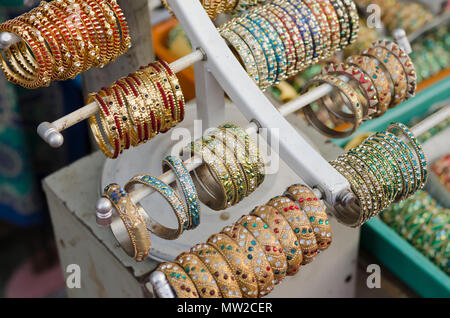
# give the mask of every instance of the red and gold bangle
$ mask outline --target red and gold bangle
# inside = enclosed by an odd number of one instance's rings
[[[371,47],[363,52],[362,55],[371,56],[377,59],[380,64],[387,70],[390,75],[390,78],[393,84],[394,92],[393,98],[390,105],[391,108],[395,107],[401,103],[406,99],[407,93],[407,82],[406,75],[401,64],[397,59],[391,52],[384,48],[380,47]]]
[[[146,87],[136,74],[131,74],[125,79],[138,91],[138,96],[136,99],[136,104],[131,106],[129,110],[130,114],[133,113],[132,115],[137,129],[140,141],[144,142],[148,141],[151,137],[151,118],[149,115],[148,107],[149,105],[149,95]]]
[[[318,253],[318,248],[316,239],[311,225],[306,214],[301,210],[298,207],[293,201],[286,197],[275,197],[266,204],[276,209],[287,221],[296,235],[301,247],[303,256],[303,264],[307,264],[311,262]]]
[[[328,24],[327,19],[324,13],[321,9],[321,7],[317,0],[302,0],[308,7],[312,13],[316,20],[319,27],[318,31],[321,35],[322,45],[323,49],[321,59],[326,58],[330,56],[331,40],[331,32]]]
[[[16,47],[21,45],[23,43],[17,43],[4,52],[4,57],[2,57],[2,61],[4,64],[2,67],[8,80],[14,78],[19,82],[31,82],[35,81],[35,75],[36,71],[34,67],[27,62],[28,59],[32,59],[31,53],[26,53],[27,48],[25,48],[25,54],[29,55],[27,61],[23,56],[22,50],[20,50]]]
[[[259,217],[266,223],[273,232],[275,237],[278,239],[286,254],[288,267],[287,271],[287,275],[295,275],[298,271],[303,261],[302,251],[296,236],[286,219],[274,208],[270,206],[261,206],[255,208],[250,214]]]
[[[260,218],[255,216],[243,216],[238,220],[237,224],[240,224],[249,231],[264,249],[264,251],[274,274],[274,285],[279,284],[285,277],[287,273],[287,258],[280,243],[269,228],[267,224]]]
[[[378,64],[376,59],[372,57],[368,56],[356,55],[348,58],[345,62],[349,64],[357,67],[367,75],[371,80],[377,92],[377,98],[379,102],[377,106],[377,112],[372,116],[378,117],[384,114],[387,110],[391,102],[392,98],[392,93],[393,91],[390,79],[386,74],[383,67]]]
[[[165,274],[168,282],[175,292],[178,298],[199,298],[198,292],[192,280],[184,271],[180,266],[174,263],[170,263],[166,262],[159,265],[157,269]]]
[[[216,282],[219,287],[221,293],[224,298],[242,298],[242,294],[240,290],[239,286],[235,278],[232,270],[228,264],[226,260],[215,248],[208,244],[198,244],[192,248],[191,248],[190,252],[195,255],[198,256],[208,269],[213,276]]]
[[[299,204],[301,209],[305,212],[310,222],[320,250],[324,250],[328,248],[332,241],[332,237],[331,230],[326,212],[322,204],[315,195],[313,191],[307,186],[298,184],[300,185],[294,185],[288,188],[285,195],[289,196]]]
[[[337,64],[331,63],[326,66],[323,71],[323,75],[344,75],[352,79],[357,82],[359,87],[363,93],[367,101],[368,110],[368,114],[364,114],[371,116],[377,113],[378,98],[377,91],[371,79],[358,68],[354,66],[347,64],[341,63]]]
[[[186,274],[190,277],[198,292],[199,298],[221,298],[221,293],[218,285],[212,274],[205,265],[200,258],[192,253],[188,252],[185,252],[179,255],[178,255],[175,261],[177,263],[183,268]]]
[[[96,27],[97,35],[102,38],[103,43],[104,43],[102,51],[101,67],[113,60],[114,45],[113,34],[113,30],[109,28],[109,24],[108,24],[101,8],[97,2],[93,0],[86,0],[88,7],[91,16],[95,16],[97,18],[98,24]]]
[[[86,63],[85,55],[85,51],[81,44],[83,42],[82,39],[79,35],[77,29],[71,22],[67,17],[65,13],[56,5],[56,1],[48,3],[56,17],[58,18],[65,27],[66,34],[64,34],[66,40],[70,41],[76,51],[76,55],[72,56],[74,68],[74,72],[71,77],[73,77],[80,73],[85,67]]]
[[[326,17],[327,22],[329,26],[330,34],[331,46],[330,55],[334,54],[338,50],[340,46],[340,30],[339,19],[332,5],[329,0],[322,0],[317,2],[319,2]]]
[[[113,113],[115,120],[116,124],[120,126],[119,132],[121,136],[122,150],[127,149],[136,144],[135,134],[133,134],[133,130],[131,120],[129,117],[126,104],[125,103],[124,93],[121,87],[117,85],[112,85],[111,87],[103,88],[109,98],[113,100],[113,103],[115,107]]]
[[[258,285],[258,291],[260,297],[267,295],[273,290],[273,286],[274,274],[263,248],[260,243],[256,240],[250,232],[240,224],[237,223],[232,226],[226,227],[220,232],[227,235],[235,241],[243,250],[246,255],[247,259],[249,259]]]
[[[40,11],[49,22],[49,24],[54,26],[57,32],[54,34],[59,34],[58,41],[64,53],[63,57],[64,63],[64,70],[60,69],[59,71],[58,79],[66,79],[71,78],[77,74],[79,68],[74,65],[79,61],[78,52],[76,48],[73,40],[69,31],[67,27],[63,22],[56,14],[53,8],[50,4],[43,1],[39,6]]]
[[[176,99],[178,107],[178,122],[180,122],[184,120],[185,114],[185,99],[178,78],[171,68],[169,64],[165,61],[159,58],[158,63],[161,64],[164,69],[168,75],[170,83],[171,83]]]
[[[104,14],[103,15],[106,20],[106,25],[105,23],[106,30],[106,34],[110,39],[111,46],[112,52],[112,58],[111,62],[115,60],[120,54],[121,48],[121,39],[118,22],[114,12],[111,7],[107,4],[105,0],[97,1],[101,7]]]
[[[407,78],[408,83],[407,96],[409,98],[414,96],[416,91],[417,85],[417,76],[414,65],[411,60],[409,56],[399,45],[394,42],[383,39],[378,41],[373,45],[376,47],[383,47],[394,55],[399,61],[402,65]]]
[[[294,75],[305,67],[305,61],[306,53],[301,34],[295,23],[290,16],[287,11],[281,7],[275,4],[264,6],[273,13],[282,22],[286,29],[294,46],[296,59],[295,66],[295,70],[287,74],[290,76]]]
[[[233,272],[234,276],[240,287],[242,294],[245,298],[256,298],[258,295],[258,287],[255,276],[252,269],[250,260],[245,257],[244,251],[236,242],[226,235],[222,234],[214,234],[208,238],[207,243],[215,248],[226,260]]]
[[[128,26],[128,24],[122,10],[118,4],[116,0],[107,0],[107,1],[110,6],[114,11],[119,23],[121,30],[121,47],[120,54],[122,54],[126,52],[130,47],[131,49],[131,39],[130,32]]]
[[[9,32],[14,34],[21,38],[24,41],[31,51],[38,65],[38,72],[33,77],[31,81],[18,77],[11,70],[2,56],[2,67],[8,80],[16,84],[19,84],[27,88],[36,88],[42,86],[42,83],[49,83],[51,71],[51,69],[45,59],[46,57],[43,51],[42,44],[35,37],[29,26],[19,21],[13,20],[0,25],[0,32]]]

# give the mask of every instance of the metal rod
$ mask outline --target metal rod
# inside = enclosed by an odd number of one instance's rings
[[[448,119],[449,117],[450,119],[450,105],[444,107],[440,110],[433,114],[429,116],[425,119],[411,128],[411,130],[416,137],[420,136],[421,135],[437,125],[443,121]]]
[[[42,123],[37,127],[37,132],[40,137],[51,146],[55,148],[62,146],[64,139],[60,132],[96,114],[100,110],[96,102],[84,106],[77,110],[51,123],[47,122]],[[170,64],[173,71],[177,73],[196,63],[204,59],[204,55],[201,50],[197,50],[177,60]]]

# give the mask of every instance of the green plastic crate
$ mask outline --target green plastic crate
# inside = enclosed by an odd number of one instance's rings
[[[369,221],[362,227],[361,238],[361,244],[365,249],[369,251],[418,294],[423,297],[437,297],[450,298],[450,277],[447,275],[392,229],[377,217]]]

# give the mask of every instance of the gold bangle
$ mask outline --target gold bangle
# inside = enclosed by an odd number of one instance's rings
[[[327,215],[323,205],[311,189],[307,186],[298,184],[299,185],[293,185],[287,189],[286,194],[290,196],[294,201],[299,203],[300,207],[306,214],[311,224],[320,250],[324,250],[328,248],[332,241],[331,227],[330,227]]]
[[[234,274],[234,276],[240,287],[242,294],[245,298],[256,298],[258,295],[258,287],[253,270],[252,269],[250,260],[245,257],[244,251],[236,242],[226,235],[222,234],[214,234],[207,239],[207,243],[215,248],[227,261]]]
[[[146,227],[145,222],[138,208],[131,200],[131,199],[125,191],[116,184],[111,184],[104,189],[104,196],[110,200],[120,217],[113,219],[111,226],[112,231],[118,241],[124,250],[137,261],[143,261],[148,255],[151,245],[150,237]],[[125,232],[128,232],[128,238],[125,238]]]
[[[291,227],[284,217],[275,209],[269,206],[261,206],[255,208],[250,214],[261,218],[269,227],[273,231],[274,235],[280,242],[286,255],[288,264],[287,275],[291,276],[296,274],[302,264],[303,260],[302,252],[298,240]]]
[[[304,211],[300,210],[293,201],[286,197],[275,197],[269,201],[266,205],[271,206],[277,210],[287,221],[295,234],[302,250],[303,258],[303,264],[307,264],[311,262],[318,253],[318,248],[316,239],[311,225]]]
[[[274,285],[279,284],[285,277],[287,273],[287,258],[280,243],[269,228],[267,224],[265,224],[261,218],[254,216],[247,215],[240,218],[237,223],[241,225],[248,230],[264,249],[264,251],[271,266],[274,276]]]
[[[273,290],[273,286],[274,274],[263,248],[259,242],[255,239],[251,233],[240,224],[237,223],[232,226],[227,226],[220,232],[227,235],[232,239],[243,249],[247,255],[247,257],[250,261],[258,286],[259,297],[267,295]]]
[[[208,269],[213,276],[224,298],[241,298],[242,296],[239,286],[230,267],[226,261],[226,260],[215,248],[208,244],[198,244],[189,251],[199,257]]]
[[[221,298],[221,293],[216,281],[205,265],[199,257],[189,252],[184,252],[176,257],[175,262],[179,264],[184,270],[186,274],[190,277],[196,288],[198,292],[200,298]]]
[[[158,270],[164,273],[170,285],[175,292],[178,298],[199,298],[198,292],[193,282],[180,266],[174,263],[165,262],[160,264],[156,270]]]

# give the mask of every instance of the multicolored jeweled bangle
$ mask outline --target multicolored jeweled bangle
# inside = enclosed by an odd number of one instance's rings
[[[286,194],[294,199],[299,204],[301,209],[305,212],[308,217],[314,232],[320,250],[324,250],[328,248],[332,241],[331,227],[330,227],[327,215],[323,205],[318,199],[314,193],[308,186],[299,184],[297,185],[293,185],[287,189]]]
[[[355,3],[351,0],[342,0],[342,1],[346,8],[349,17],[350,31],[349,38],[348,40],[349,44],[353,44],[356,40],[358,36],[359,30],[359,17],[357,9]]]
[[[286,219],[296,236],[303,254],[303,264],[309,264],[319,252],[316,239],[310,222],[304,211],[300,210],[298,206],[292,200],[286,197],[278,196],[271,199],[266,205],[273,207]]]
[[[331,31],[328,24],[327,19],[321,7],[318,0],[302,0],[308,7],[313,14],[318,24],[319,28],[319,33],[321,34],[323,51],[321,59],[326,58],[330,56],[331,42]]]
[[[330,0],[336,14],[337,14],[340,27],[340,45],[341,49],[342,49],[348,45],[348,37],[350,33],[350,29],[349,16],[348,16],[344,5],[341,0]]]
[[[117,214],[120,218],[113,217],[111,228],[114,235],[126,253],[131,256],[137,261],[143,261],[148,255],[151,246],[150,237],[144,220],[139,209],[131,200],[127,193],[120,187],[116,184],[111,184],[104,189],[104,196],[109,199],[116,210]],[[124,232],[128,232],[127,236]]]
[[[155,221],[148,212],[147,226],[148,230],[160,237],[169,240],[173,240],[177,238],[188,228],[189,220],[189,216],[187,215],[186,208],[179,196],[171,187],[155,177],[148,175],[137,175],[130,180],[124,187],[127,192],[133,191],[137,185],[149,186],[162,195],[165,200],[169,203],[177,219],[178,225],[177,229],[168,228]],[[138,202],[137,206],[144,210]]]
[[[164,273],[166,277],[168,282],[175,292],[178,298],[199,298],[199,295],[195,285],[191,279],[180,266],[174,263],[161,263],[156,270],[158,270]]]
[[[367,56],[356,55],[348,58],[345,62],[349,64],[357,67],[367,75],[373,83],[376,90],[378,102],[377,108],[377,112],[371,116],[378,117],[384,114],[388,109],[391,103],[393,97],[392,94],[393,90],[390,79],[386,74],[383,67],[379,65],[375,59],[371,57]]]
[[[280,243],[272,233],[267,225],[261,218],[254,216],[243,216],[236,223],[240,224],[249,231],[258,242],[264,247],[264,251],[271,266],[274,276],[274,285],[279,284],[285,277],[287,273],[287,258]]]
[[[176,257],[175,262],[179,264],[183,268],[185,272],[190,278],[194,284],[200,298],[219,298],[222,296],[218,285],[211,272],[210,273],[205,265],[199,257],[193,254],[188,252],[184,252]]]
[[[267,258],[264,252],[264,248],[253,236],[249,231],[240,224],[237,223],[232,226],[225,227],[221,232],[234,240],[243,250],[246,255],[247,259],[249,259],[258,285],[258,291],[260,297],[267,295],[273,290],[273,286],[274,274]]]
[[[323,1],[318,1],[321,6],[324,13],[326,17],[327,23],[329,24],[331,45],[330,55],[334,54],[340,47],[340,28],[339,19],[333,6],[329,0],[321,0]]]
[[[188,225],[186,229],[188,230],[195,229],[200,223],[200,204],[198,199],[198,195],[193,181],[188,170],[186,168],[180,158],[172,156],[167,156],[163,161],[163,173],[169,169],[173,171],[177,178],[177,180],[184,196],[187,210],[187,213],[189,217],[189,221]]]
[[[215,248],[225,259],[232,270],[235,278],[239,285],[243,296],[246,298],[256,298],[258,295],[258,285],[256,281],[254,273],[251,266],[251,261],[245,257],[245,251],[232,239],[228,236],[223,234],[214,234],[207,239],[207,243]]]
[[[261,206],[255,208],[250,214],[261,218],[269,227],[273,232],[275,237],[279,240],[281,245],[283,248],[287,258],[288,269],[287,270],[287,275],[295,275],[298,271],[303,261],[302,250],[295,234],[287,221],[275,208],[268,206]]]
[[[221,293],[224,298],[239,298],[243,297],[239,286],[234,276],[234,273],[228,264],[226,260],[215,248],[208,244],[197,244],[189,251],[193,254],[199,257],[213,276],[216,282],[219,287]]]

